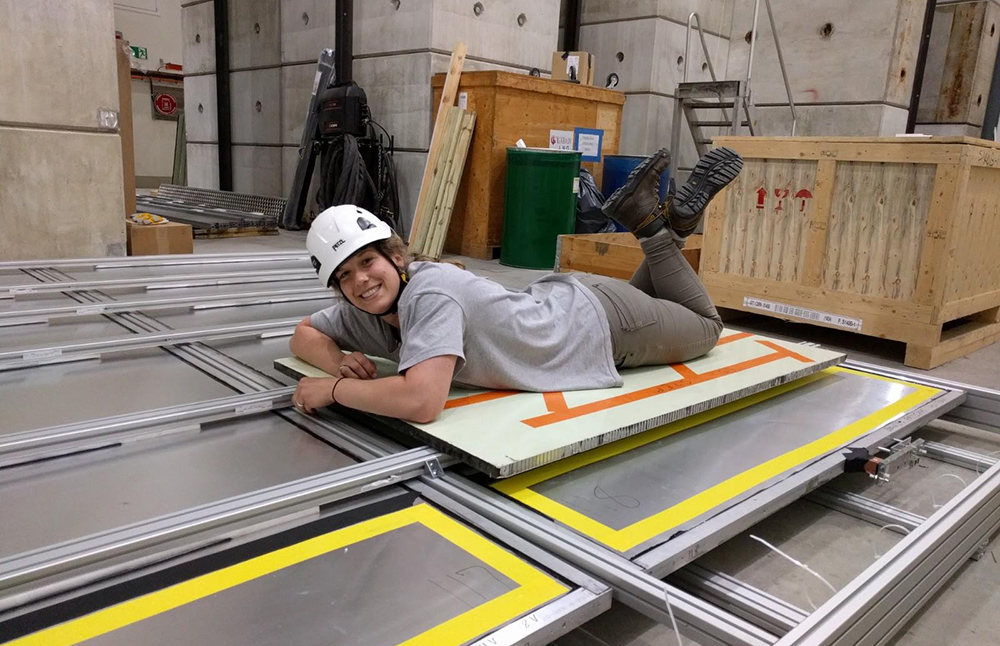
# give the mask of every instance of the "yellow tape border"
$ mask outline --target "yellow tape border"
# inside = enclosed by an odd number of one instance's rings
[[[495,489],[607,546],[622,552],[681,525],[784,472],[818,457],[863,435],[942,392],[935,388],[839,367],[833,367],[800,379],[637,435],[562,460],[494,484]],[[912,393],[891,404],[829,434],[723,481],[671,507],[621,529],[615,529],[531,489],[534,485],[565,473],[645,445],[693,427],[735,412],[822,379],[836,372],[844,372],[903,385],[915,389]]]
[[[63,623],[10,642],[7,646],[71,646],[252,580],[358,542],[415,523],[421,524],[503,574],[518,584],[517,588],[450,619],[404,642],[400,646],[436,646],[461,644],[502,625],[568,591],[566,587],[534,567],[427,504],[419,504],[291,545]]]

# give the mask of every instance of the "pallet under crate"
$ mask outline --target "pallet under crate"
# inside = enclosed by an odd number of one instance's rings
[[[745,158],[745,167],[736,181],[711,203],[706,218],[701,277],[717,306],[819,325],[905,342],[907,366],[929,369],[1000,340],[1000,144],[966,137],[896,138],[777,138],[719,137],[713,143],[735,149]]]

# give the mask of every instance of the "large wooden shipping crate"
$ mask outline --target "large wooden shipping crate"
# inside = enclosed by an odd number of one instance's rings
[[[501,71],[463,72],[458,88],[458,106],[477,113],[476,123],[462,181],[457,195],[444,251],[490,260],[501,244],[506,174],[506,150],[521,138],[528,147],[549,148],[552,132],[572,132],[576,127],[601,130],[601,162],[585,162],[580,165],[589,170],[600,184],[604,155],[618,153],[622,112],[625,96],[622,92]],[[437,74],[432,79],[434,106],[439,105],[445,74]]]
[[[906,365],[929,369],[1000,339],[1000,144],[966,137],[900,138],[774,138],[716,137],[715,145],[733,147],[747,162],[739,178],[711,204],[706,219],[700,274],[716,305],[906,342]]]

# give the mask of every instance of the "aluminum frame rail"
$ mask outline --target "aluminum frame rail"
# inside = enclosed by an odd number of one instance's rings
[[[800,623],[808,616],[807,612],[774,596],[760,590],[724,573],[713,571],[694,562],[670,575],[667,580],[761,627],[778,635],[784,635]]]
[[[277,512],[288,513],[325,504],[399,483],[419,476],[426,471],[428,462],[434,460],[443,466],[452,465],[454,459],[425,447],[409,450],[306,478],[120,528],[110,530],[79,539],[0,559],[0,611],[24,603],[32,591],[24,591],[24,586],[75,570],[178,540],[233,526],[238,523],[262,519]],[[41,586],[34,591],[37,596],[52,594],[51,586]]]
[[[871,372],[873,374],[903,379],[920,384],[944,389],[961,390],[966,393],[966,401],[959,407],[942,417],[943,420],[956,422],[987,431],[1000,434],[1000,391],[943,379],[935,378],[900,370],[896,370],[877,365],[854,361],[846,361],[843,366]]]
[[[901,628],[951,577],[978,548],[982,541],[1000,527],[1000,464],[995,464],[866,570],[824,604],[778,642],[778,646],[862,646],[883,644]]]
[[[252,283],[257,282],[278,282],[316,279],[315,271],[311,269],[286,269],[280,270],[203,274],[82,281],[36,283],[10,286],[0,288],[0,299],[9,299],[21,295],[72,291],[93,290],[110,291],[120,289],[143,288],[147,290]]]
[[[271,252],[202,254],[179,254],[144,256],[130,256],[95,258],[56,259],[29,261],[10,261],[0,262],[0,271],[9,270],[40,269],[75,267],[97,269],[161,266],[217,264],[266,261],[277,262],[289,260],[300,261],[309,259],[308,254],[301,252],[282,252]]]
[[[139,440],[159,438],[165,435],[189,431],[200,431],[202,425],[290,407],[295,386],[256,393],[232,396],[190,404],[186,404],[115,416],[83,422],[77,422],[0,436],[0,468]]]
[[[923,447],[928,457],[953,465],[981,472],[996,464],[1000,460],[992,455],[987,455],[932,441],[925,441]]]
[[[259,336],[265,338],[290,334],[302,318],[292,318],[218,327],[114,337],[110,339],[44,346],[7,351],[0,351],[0,372],[54,364],[97,359],[106,354],[155,347],[162,347],[188,343]]]
[[[313,300],[334,299],[338,298],[331,290],[319,287],[245,292],[130,301],[108,301],[81,303],[74,305],[5,312],[0,312],[0,327],[45,323],[55,319],[115,313],[120,313],[189,307],[196,310],[203,309],[273,304]]]

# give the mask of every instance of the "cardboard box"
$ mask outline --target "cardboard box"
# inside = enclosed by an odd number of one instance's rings
[[[129,256],[137,256],[171,254],[193,254],[193,233],[190,225],[172,222],[156,225],[139,225],[127,220],[127,252]]]
[[[565,81],[573,78],[572,70],[575,70],[575,78],[583,85],[593,85],[594,79],[594,55],[581,51],[573,51],[571,52],[554,52],[552,58],[552,79]]]

